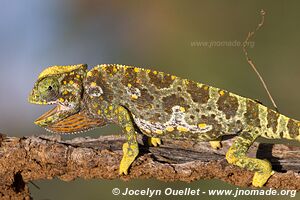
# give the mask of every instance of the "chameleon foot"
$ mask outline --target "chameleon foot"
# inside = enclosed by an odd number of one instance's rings
[[[221,142],[219,141],[210,141],[210,144],[213,149],[220,149],[222,146]]]
[[[253,186],[258,187],[263,187],[263,185],[267,182],[270,177],[270,176],[274,174],[274,170],[273,172],[272,169],[271,165],[268,161],[262,160],[261,159],[262,163],[261,161],[261,167],[262,165],[264,170],[261,172],[255,172],[252,183]]]
[[[121,161],[119,169],[119,173],[120,175],[124,174],[126,175],[128,174],[128,170],[131,164],[132,164],[139,152],[138,148],[138,144],[136,143],[132,144],[124,143],[123,146],[123,157]]]
[[[148,140],[148,144],[151,145],[155,146],[156,148],[156,146],[161,145],[161,142],[160,138],[149,137]]]
[[[246,153],[248,149],[252,144],[257,137],[259,135],[254,132],[242,132],[237,138],[229,149],[226,154],[226,158],[228,162],[228,163],[233,164],[242,168],[255,172],[252,183],[254,187],[262,187],[273,173],[271,164],[268,161],[254,158],[247,157]]]

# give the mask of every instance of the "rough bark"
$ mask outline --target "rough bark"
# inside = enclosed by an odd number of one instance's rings
[[[30,198],[27,182],[40,179],[50,179],[57,177],[65,181],[70,181],[77,178],[92,179],[96,178],[103,179],[114,179],[119,178],[126,180],[141,178],[153,178],[164,181],[173,181],[178,180],[188,182],[195,181],[201,179],[208,179],[217,178],[232,184],[245,187],[251,187],[251,182],[253,173],[228,164],[224,157],[226,151],[232,142],[232,139],[228,139],[222,142],[223,148],[219,150],[213,150],[208,143],[204,142],[197,143],[188,141],[169,140],[164,140],[163,144],[159,147],[151,147],[144,145],[142,138],[139,138],[140,146],[140,154],[130,169],[129,175],[120,177],[118,173],[118,169],[122,154],[121,147],[125,140],[123,137],[117,135],[109,136],[102,136],[96,139],[88,138],[76,138],[71,140],[63,141],[57,136],[33,136],[20,138],[12,137],[6,137],[2,135],[0,139],[0,198],[10,198],[23,199]],[[277,171],[267,182],[266,187],[285,189],[293,189],[300,190],[300,147],[295,147],[278,144],[259,144],[255,143],[249,150],[249,156],[268,159],[273,164],[273,169]]]

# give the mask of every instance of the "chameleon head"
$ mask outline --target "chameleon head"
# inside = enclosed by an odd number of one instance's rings
[[[47,112],[38,118],[34,123],[40,126],[45,127],[58,122],[75,113],[79,112],[83,89],[83,79],[85,76],[88,67],[84,64],[78,64],[80,65],[62,66],[52,66],[47,68],[39,75],[38,79],[35,83],[33,88],[28,99],[29,103],[47,105],[56,104],[56,107]]]

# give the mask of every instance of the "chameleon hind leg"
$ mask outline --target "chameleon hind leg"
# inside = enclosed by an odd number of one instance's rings
[[[247,132],[242,132],[237,138],[229,149],[226,154],[226,158],[228,162],[229,163],[251,171],[255,171],[255,172],[252,183],[254,187],[262,187],[273,173],[271,164],[267,161],[254,158],[250,158],[246,156],[246,153],[248,149],[259,135],[260,134],[253,132],[255,131],[251,131]]]
[[[123,155],[122,159],[120,163],[119,172],[120,175],[124,174],[128,174],[128,170],[130,166],[133,162],[137,156],[139,152],[137,138],[137,134],[135,131],[132,119],[130,114],[124,107],[120,106],[116,108],[115,113],[117,118],[118,124],[122,126],[123,131],[126,135],[127,142],[123,144]]]

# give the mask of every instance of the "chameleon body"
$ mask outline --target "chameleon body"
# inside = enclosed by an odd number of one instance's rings
[[[213,148],[220,147],[221,137],[225,135],[238,134],[237,138],[226,154],[226,159],[230,163],[255,172],[252,182],[254,186],[262,187],[273,173],[271,165],[269,161],[246,157],[247,150],[258,137],[263,137],[271,139],[278,138],[283,138],[300,141],[299,126],[299,121],[287,117],[251,99],[239,96],[228,91],[161,72],[135,67],[121,65],[107,64],[99,65],[88,71],[85,64],[69,66],[53,66],[45,69],[39,76],[29,97],[29,102],[37,104],[58,104],[55,108],[46,113],[35,121],[36,124],[54,132],[65,133],[83,131],[111,123],[115,123],[121,126],[128,141],[123,144],[123,157],[120,164],[119,174],[127,174],[128,169],[139,153],[137,139],[137,131],[149,136],[149,142],[156,146],[161,143],[160,139],[166,138],[183,139],[197,141],[210,141]]]

